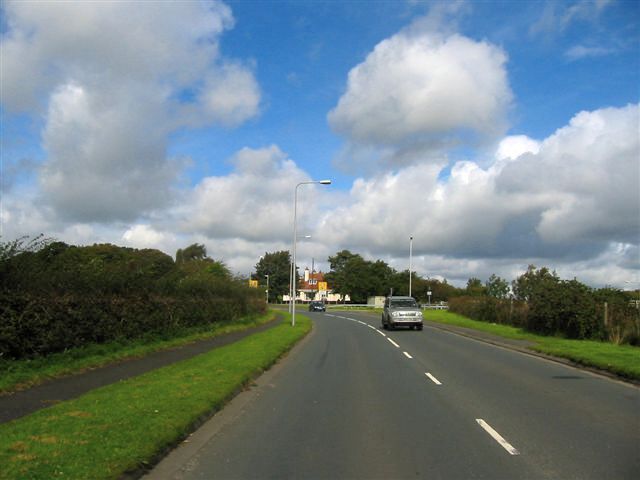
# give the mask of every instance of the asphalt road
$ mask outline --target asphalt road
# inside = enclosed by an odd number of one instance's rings
[[[425,326],[424,331],[381,331],[379,317],[363,312],[335,313],[309,313],[316,325],[312,334],[283,361],[232,402],[156,467],[148,478],[267,479],[345,479],[350,478],[411,479],[418,478],[439,479],[640,479],[640,389],[552,362],[494,346]]]

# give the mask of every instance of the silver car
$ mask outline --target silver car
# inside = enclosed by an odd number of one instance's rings
[[[384,308],[382,315],[382,327],[385,329],[393,329],[399,326],[405,326],[419,330],[423,330],[423,319],[422,312],[415,299],[411,297],[397,296],[390,296],[385,299]]]

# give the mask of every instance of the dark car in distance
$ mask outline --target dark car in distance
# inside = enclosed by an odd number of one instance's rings
[[[309,311],[320,311],[325,312],[326,308],[323,302],[317,301],[311,301],[309,305]]]

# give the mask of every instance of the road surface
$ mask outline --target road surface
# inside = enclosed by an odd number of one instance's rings
[[[308,313],[315,323],[314,332],[283,361],[259,380],[158,465],[148,478],[220,479],[350,479],[631,479],[640,478],[640,389],[576,369],[425,326],[424,331],[381,331],[379,317],[367,312]]]

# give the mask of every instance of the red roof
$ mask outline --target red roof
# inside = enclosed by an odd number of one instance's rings
[[[301,290],[318,290],[318,283],[326,281],[322,272],[309,272],[309,281],[304,281],[304,276],[300,279],[298,289]]]

